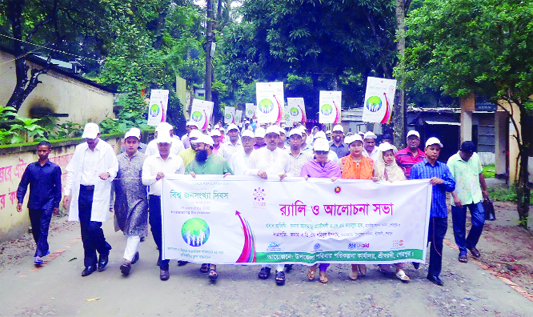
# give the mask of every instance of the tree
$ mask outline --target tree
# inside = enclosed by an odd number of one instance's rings
[[[428,87],[442,91],[444,94],[455,97],[464,97],[473,93],[487,97],[501,106],[514,104],[520,109],[520,123],[521,129],[517,129],[517,122],[512,121],[517,132],[516,141],[518,145],[520,161],[517,184],[517,193],[518,213],[522,225],[526,226],[530,199],[530,190],[527,185],[528,179],[528,155],[533,143],[533,101],[530,97],[533,93],[533,55],[530,50],[533,45],[533,7],[530,1],[514,0],[426,0],[421,7],[412,11],[406,21],[408,44],[405,54],[406,76],[407,84],[422,91]]]

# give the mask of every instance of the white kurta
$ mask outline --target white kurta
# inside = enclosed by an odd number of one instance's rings
[[[103,173],[108,172],[110,176],[107,180],[101,180],[98,176],[94,180],[95,187],[91,214],[91,221],[104,222],[108,220],[110,212],[109,211],[112,180],[116,177],[118,170],[118,162],[113,148],[106,142],[100,139],[95,149],[98,153],[97,164],[95,164],[96,171],[96,175]],[[71,199],[69,211],[69,221],[79,221],[78,201],[85,153],[88,149],[87,143],[82,143],[76,147],[74,154],[66,168],[67,174],[67,180],[65,186],[64,195],[71,195]]]
[[[173,137],[170,152],[170,153],[174,155],[178,155],[179,153],[185,149],[183,142],[178,139],[174,138]],[[159,154],[159,150],[158,149],[156,140],[154,139],[148,143],[145,153],[148,156]]]
[[[287,152],[276,147],[274,151],[269,150],[266,146],[252,152],[248,160],[247,167],[244,172],[245,175],[257,175],[258,171],[262,170],[266,172],[269,179],[278,178],[283,174],[290,174],[291,170],[291,165],[290,158]]]
[[[227,137],[228,141],[227,143],[223,143],[220,147],[218,154],[222,156],[227,160],[229,161],[230,157],[235,153],[239,152],[240,151],[244,151],[241,140],[239,139],[236,144],[237,145],[233,145],[230,141],[229,143],[229,136],[228,138]]]
[[[250,156],[247,156],[244,150],[243,150],[232,154],[229,160],[228,159],[228,163],[234,174],[235,175],[244,175],[244,172],[246,168],[248,160],[249,160]]]

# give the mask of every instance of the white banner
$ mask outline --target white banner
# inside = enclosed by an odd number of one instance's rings
[[[168,175],[163,179],[162,202],[163,234],[163,258],[176,259],[199,263],[229,264],[280,263],[295,263],[310,264],[319,262],[334,263],[362,263],[371,264],[425,261],[431,198],[431,187],[428,180],[416,180],[391,183],[360,180],[341,180],[318,179],[286,178],[281,183],[276,175],[273,180],[264,181],[252,176],[197,175],[195,179],[188,175]]]
[[[287,102],[289,110],[289,113],[291,117],[291,122],[305,123],[307,121],[304,100],[303,98],[287,98]]]
[[[341,111],[342,91],[320,91],[319,100],[319,122],[324,124],[329,123],[335,124],[340,123],[341,117]]]
[[[150,96],[148,116],[147,124],[151,126],[156,126],[160,123],[166,121],[166,115],[167,111],[168,103],[169,90],[151,90]]]
[[[284,108],[284,90],[282,82],[269,82],[265,83],[256,83],[256,98],[257,102],[256,117],[259,124],[266,123],[280,123],[283,117]]]
[[[252,103],[246,103],[246,118],[252,119],[254,117],[255,113],[255,105]]]
[[[235,123],[235,107],[231,107],[227,106],[225,108],[224,123],[227,125],[234,123]]]
[[[367,84],[362,120],[365,122],[369,122],[390,123],[396,88],[396,80],[371,77],[367,77]]]
[[[191,110],[191,114],[190,119],[196,125],[199,130],[206,130],[208,127],[211,120],[213,108],[214,103],[210,101],[206,101],[197,99],[193,99]]]

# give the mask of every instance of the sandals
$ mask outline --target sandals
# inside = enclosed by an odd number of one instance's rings
[[[352,270],[350,274],[349,273],[349,278],[352,280],[357,280],[358,278],[358,265],[352,265]]]
[[[309,280],[309,281],[313,281],[315,277],[317,267],[318,266],[314,265],[312,266],[308,269],[307,276]]]
[[[367,270],[366,265],[364,264],[360,264],[359,266],[358,264],[358,269],[360,274],[364,276],[365,274],[366,276]]]
[[[285,283],[285,273],[282,271],[276,271],[276,278],[275,276],[276,285],[281,286],[283,286]]]
[[[396,273],[396,277],[402,281],[404,283],[409,283],[411,280],[405,273],[402,269],[399,269]]]
[[[285,264],[284,266],[285,270],[283,270],[287,273],[288,273],[292,270],[293,266],[293,264]]]
[[[207,263],[203,263],[201,266],[200,271],[203,273],[208,273],[210,270],[210,265]]]
[[[458,257],[458,261],[462,263],[467,263],[468,261],[468,259],[467,254],[463,253],[460,253]]]
[[[479,258],[481,255],[478,249],[474,247],[470,248],[468,248],[473,256],[475,258]]]
[[[186,261],[178,260],[177,262],[177,266],[184,266],[190,262]]]
[[[215,282],[217,280],[218,276],[218,274],[215,268],[210,268],[209,270],[209,274],[208,276],[211,281],[211,282]]]
[[[328,283],[329,280],[325,271],[323,273],[322,270],[319,274],[319,281],[324,284]]]
[[[267,267],[262,267],[258,275],[258,278],[264,280],[269,278],[271,272],[271,268]]]

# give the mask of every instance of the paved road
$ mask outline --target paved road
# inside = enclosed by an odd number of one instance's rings
[[[104,223],[104,229],[113,248],[107,271],[84,277],[80,276],[83,266],[83,252],[78,229],[61,233],[51,238],[51,250],[58,250],[57,257],[38,270],[32,267],[32,257],[20,266],[6,268],[0,272],[0,316],[54,315],[59,316],[239,316],[480,316],[533,316],[533,303],[471,261],[467,264],[458,264],[455,251],[445,245],[443,280],[446,286],[438,287],[425,279],[427,272],[423,265],[418,272],[410,266],[406,272],[414,280],[409,284],[403,284],[394,278],[381,275],[374,266],[370,266],[366,277],[354,282],[348,279],[349,265],[331,265],[329,272],[330,282],[324,285],[318,282],[308,282],[305,274],[306,268],[297,265],[287,276],[287,284],[282,287],[276,287],[272,277],[267,281],[257,280],[258,267],[234,266],[218,266],[220,277],[216,285],[211,284],[205,275],[199,272],[199,264],[193,264],[178,268],[172,260],[170,280],[163,282],[159,280],[155,245],[150,238],[141,245],[141,260],[133,266],[131,275],[125,279],[119,272],[125,240],[122,234],[112,232],[112,222]],[[453,239],[448,231],[448,239]]]

